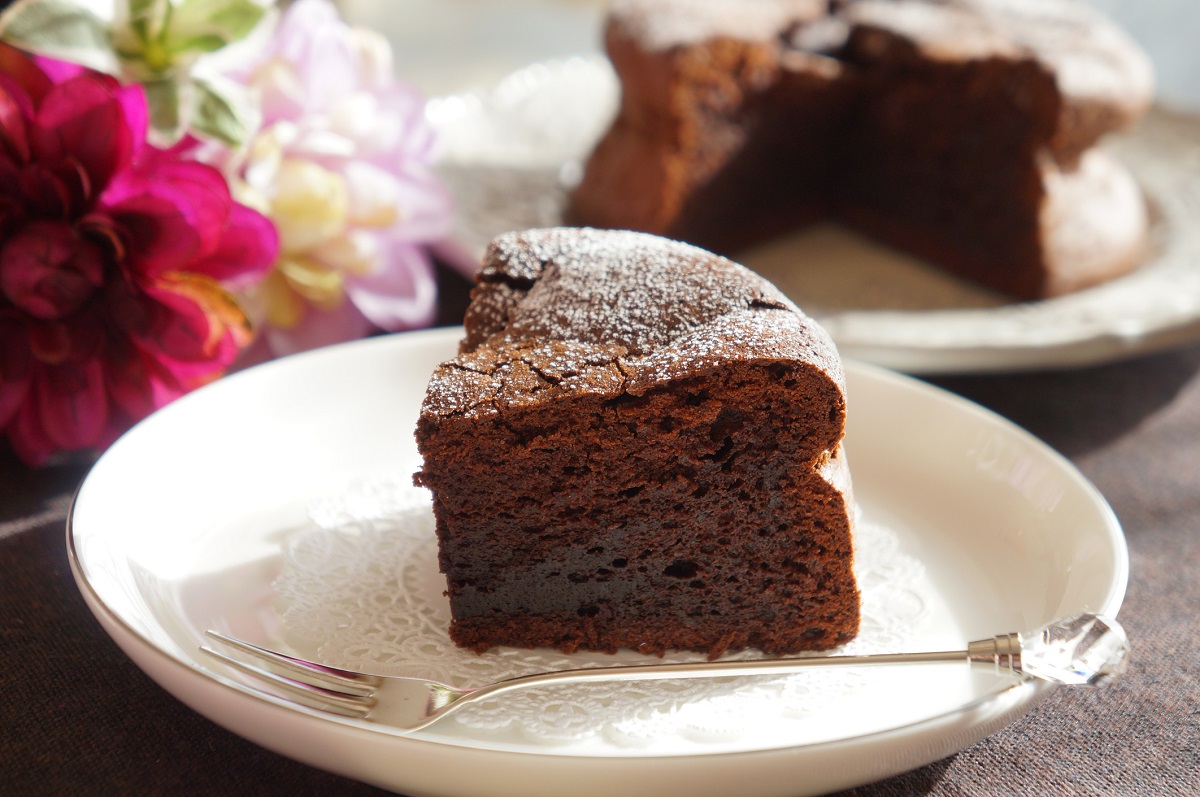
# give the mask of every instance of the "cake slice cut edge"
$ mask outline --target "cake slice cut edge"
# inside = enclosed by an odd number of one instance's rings
[[[497,305],[470,315],[463,353],[438,368],[431,380],[416,435],[425,462],[415,481],[432,490],[442,570],[452,611],[451,637],[456,644],[479,651],[498,646],[660,653],[673,648],[716,655],[749,647],[774,655],[832,648],[853,639],[859,627],[859,595],[853,572],[853,501],[842,441],[845,422],[844,376],[829,337],[764,280],[735,264],[690,246],[635,233],[560,230],[522,232],[509,241],[542,253],[507,269],[503,251],[493,248],[481,276],[475,302]],[[610,335],[593,328],[596,315],[572,307],[578,302],[634,300],[647,279],[640,267],[614,272],[546,242],[547,236],[574,240],[571,248],[601,253],[647,247],[656,270],[664,249],[679,260],[687,290],[705,290],[707,275],[714,275],[722,298],[684,301],[688,323],[681,325],[671,305],[648,323],[670,330],[661,334],[623,328]],[[572,291],[555,293],[554,311],[590,319],[586,330],[522,333],[522,307],[543,280],[573,280],[563,272],[578,271],[622,284],[618,292],[577,279]]]

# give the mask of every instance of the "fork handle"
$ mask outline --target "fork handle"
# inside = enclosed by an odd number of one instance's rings
[[[636,681],[730,676],[765,675],[792,672],[817,667],[850,667],[901,664],[956,663],[977,662],[990,665],[999,664],[985,651],[957,650],[923,652],[752,660],[688,662],[572,669],[511,678],[469,691],[473,696],[492,695],[537,684],[542,685],[591,682]]]

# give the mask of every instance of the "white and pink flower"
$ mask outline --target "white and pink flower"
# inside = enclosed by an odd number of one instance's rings
[[[434,174],[435,137],[424,116],[425,97],[393,76],[390,49],[379,35],[345,25],[329,0],[299,0],[287,10],[266,47],[236,75],[258,93],[263,124],[236,162],[240,198],[264,212],[280,231],[280,256],[269,278],[248,298],[261,324],[262,342],[274,356],[361,337],[375,329],[391,331],[427,326],[435,314],[436,287],[429,247],[448,236],[452,213],[451,195]]]

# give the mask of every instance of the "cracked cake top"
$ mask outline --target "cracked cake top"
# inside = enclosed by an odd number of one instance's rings
[[[508,233],[491,242],[465,320],[466,333],[457,358],[440,366],[432,379],[422,414],[475,416],[582,392],[605,398],[641,394],[659,384],[711,369],[727,361],[807,362],[826,374],[840,389],[844,387],[843,370],[829,336],[770,283],[737,263],[686,244],[636,232],[566,228],[550,228]]]

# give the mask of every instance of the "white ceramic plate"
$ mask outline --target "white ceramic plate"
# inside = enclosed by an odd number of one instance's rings
[[[1028,710],[1049,687],[923,666],[887,673],[853,696],[784,725],[771,739],[702,740],[689,746],[649,739],[642,747],[481,736],[446,723],[408,737],[366,723],[320,715],[259,694],[198,652],[205,628],[218,627],[251,640],[286,646],[275,586],[285,540],[312,522],[304,507],[365,477],[406,481],[419,462],[411,435],[428,376],[436,363],[453,355],[461,329],[448,329],[379,338],[299,355],[236,374],[181,399],[138,425],[100,458],[78,493],[69,523],[71,562],[82,593],[106,630],[141,668],[194,710],[259,744],[324,769],[413,795],[658,795],[791,795],[819,793],[875,780],[942,758],[988,735]],[[927,587],[921,628],[913,628],[913,644],[934,649],[1044,623],[1083,610],[1117,614],[1127,580],[1127,553],[1120,527],[1102,497],[1069,463],[1026,433],[974,405],[903,376],[850,364],[848,450],[863,521],[893,530],[902,556],[921,562]]]
[[[1131,169],[1153,207],[1153,257],[1135,272],[1099,287],[1041,302],[1015,303],[833,225],[813,227],[740,254],[737,259],[766,276],[830,331],[844,356],[913,373],[992,372],[1096,364],[1141,355],[1200,338],[1200,198],[1200,116],[1177,113],[1157,108],[1131,134],[1109,139],[1105,144]],[[476,264],[488,240],[502,231],[560,224],[565,188],[578,178],[581,163],[614,114],[619,88],[607,62],[595,56],[535,64],[506,77],[493,90],[439,97],[429,105],[429,116],[442,133],[447,150],[443,171],[459,202],[458,239]]]

